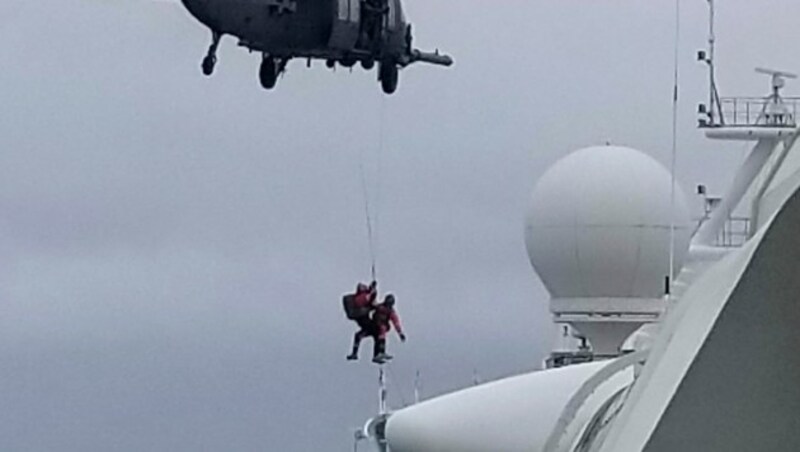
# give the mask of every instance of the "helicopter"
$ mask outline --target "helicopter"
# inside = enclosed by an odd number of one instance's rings
[[[398,86],[400,69],[418,62],[444,66],[453,65],[453,58],[438,52],[423,52],[413,47],[412,28],[405,18],[401,0],[182,0],[183,4],[194,17],[210,29],[212,34],[211,43],[201,65],[203,74],[209,76],[213,74],[217,60],[217,50],[223,35],[230,35],[239,39],[239,45],[262,55],[259,72],[259,80],[262,87],[269,90],[275,87],[288,62],[294,58],[305,58],[309,67],[314,59],[325,60],[327,68],[334,69],[337,64],[347,68],[360,64],[366,71],[377,67],[377,77],[385,94],[393,94]]]

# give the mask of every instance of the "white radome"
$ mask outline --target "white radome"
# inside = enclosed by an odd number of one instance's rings
[[[573,152],[556,163],[540,179],[533,193],[525,225],[525,240],[531,263],[553,298],[657,298],[663,296],[665,278],[669,273],[670,232],[671,214],[675,219],[675,268],[679,270],[688,249],[691,232],[690,218],[684,193],[676,186],[674,209],[671,205],[671,174],[658,161],[639,151],[621,146],[596,146]]]

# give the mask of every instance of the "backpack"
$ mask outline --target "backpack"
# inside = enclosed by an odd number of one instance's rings
[[[369,307],[356,307],[355,302],[356,297],[355,294],[348,294],[343,296],[343,306],[347,319],[354,320],[369,314]]]

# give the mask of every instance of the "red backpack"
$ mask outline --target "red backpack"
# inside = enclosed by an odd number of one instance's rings
[[[357,307],[355,302],[356,298],[356,294],[347,294],[343,296],[343,306],[347,319],[354,320],[369,314],[369,307]]]

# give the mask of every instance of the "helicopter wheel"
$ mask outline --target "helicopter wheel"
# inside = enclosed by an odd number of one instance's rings
[[[216,31],[212,30],[212,42],[205,57],[204,58],[201,65],[203,74],[209,76],[213,74],[215,66],[217,62],[217,50],[221,40],[222,34]]]
[[[204,75],[209,76],[213,74],[216,62],[216,57],[212,56],[213,55],[209,55],[203,58],[202,65],[202,71]]]
[[[260,83],[264,89],[273,89],[276,85],[279,73],[275,58],[264,56],[260,68],[259,75]]]
[[[361,64],[362,68],[368,71],[373,69],[375,65],[375,61],[371,59],[366,59],[368,60],[361,60]]]
[[[379,78],[381,83],[382,89],[385,94],[392,94],[397,90],[399,79],[399,70],[397,66],[394,62],[382,62],[379,69]]]

